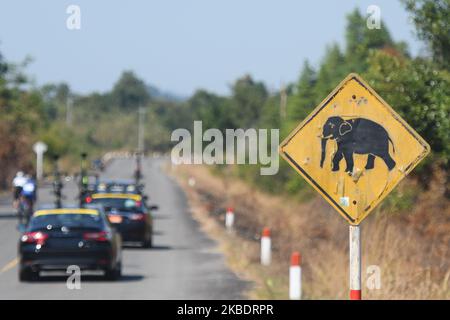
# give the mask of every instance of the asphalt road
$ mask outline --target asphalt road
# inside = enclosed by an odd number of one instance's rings
[[[17,275],[17,243],[19,236],[17,229],[17,220],[11,213],[13,212],[9,198],[0,197],[0,299],[236,299],[243,298],[242,291],[248,286],[225,266],[223,256],[217,251],[216,244],[201,231],[197,223],[190,216],[185,195],[175,182],[160,169],[164,161],[160,157],[143,160],[143,169],[146,193],[150,196],[149,203],[159,204],[159,210],[154,213],[154,249],[125,248],[123,252],[123,277],[118,281],[107,281],[98,275],[83,275],[81,279],[81,289],[68,289],[66,283],[67,276],[47,275],[37,282],[19,283]],[[131,178],[134,166],[133,159],[116,159],[106,168],[103,178]],[[76,185],[71,181],[64,186],[66,202],[74,202],[76,195]],[[41,203],[53,201],[49,189],[40,189],[39,198]]]

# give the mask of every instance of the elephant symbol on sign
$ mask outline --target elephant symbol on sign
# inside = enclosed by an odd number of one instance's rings
[[[369,170],[374,168],[375,157],[379,157],[383,160],[390,172],[395,167],[396,163],[389,154],[389,142],[391,142],[394,154],[395,152],[394,145],[387,132],[380,124],[364,118],[355,118],[347,120],[337,116],[333,116],[328,118],[323,127],[323,132],[321,138],[321,154],[320,167],[323,167],[326,153],[326,144],[329,139],[335,140],[337,144],[337,150],[332,160],[332,171],[339,171],[339,164],[343,157],[346,163],[346,172],[352,173],[354,165],[353,158],[353,154],[367,154],[368,157],[365,169]]]

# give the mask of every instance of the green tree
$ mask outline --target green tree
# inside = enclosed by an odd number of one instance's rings
[[[316,81],[315,85],[315,89],[316,103],[318,103],[327,96],[334,87],[351,71],[346,63],[344,55],[341,52],[337,44],[334,44],[326,48],[326,53],[318,72]]]
[[[114,86],[111,93],[112,99],[112,103],[120,108],[128,111],[136,109],[140,106],[147,104],[149,102],[150,98],[147,88],[144,82],[140,79],[131,71],[124,71],[121,76]]]
[[[231,125],[229,115],[227,112],[226,98],[215,95],[204,90],[198,90],[187,102],[187,107],[192,110],[192,120],[199,120],[203,121],[203,128],[214,128],[225,129]]]
[[[259,128],[281,128],[282,124],[280,116],[280,105],[281,101],[280,92],[267,98],[262,108],[261,113],[259,124]],[[288,92],[292,89],[288,88],[285,90]]]
[[[56,121],[59,116],[62,120],[65,116],[66,110],[66,105],[68,101],[68,98],[72,96],[69,85],[65,83],[60,83],[58,84],[46,84],[40,88],[40,92],[42,96],[44,103],[44,107],[43,105],[45,116],[50,120]]]
[[[8,69],[7,63],[5,62],[3,57],[1,53],[0,51],[0,78],[1,80],[6,73]]]
[[[46,122],[46,118],[42,116],[42,100],[39,92],[33,89],[24,89],[29,83],[28,78],[24,75],[22,66],[6,63],[0,55],[0,111],[1,115],[0,120],[0,162],[2,170],[0,170],[0,187],[7,187],[14,172],[20,169],[32,172],[32,159],[31,146],[36,138],[35,133],[39,131]]]
[[[289,98],[288,105],[288,117],[290,121],[297,122],[304,119],[308,114],[315,106],[317,102],[315,91],[316,78],[317,76],[314,70],[308,61],[305,61],[302,69],[300,77],[295,88],[294,94]]]
[[[229,113],[234,127],[247,128],[256,127],[260,118],[262,108],[268,96],[267,90],[265,86],[262,82],[255,82],[250,75],[245,75],[237,80],[232,87],[232,95],[230,103]]]
[[[407,10],[411,13],[418,37],[426,43],[434,61],[442,68],[449,70],[450,50],[450,0],[402,0]]]
[[[438,70],[433,63],[422,58],[417,58],[413,60],[396,56],[383,51],[376,51],[370,57],[370,67],[366,76],[384,99],[394,106],[395,110],[430,143],[433,152],[443,157],[447,162],[450,155],[450,117],[450,73],[444,70]]]
[[[387,28],[383,22],[381,22],[380,29],[371,29],[367,28],[366,18],[360,13],[359,9],[356,9],[347,16],[346,37],[346,58],[349,68],[354,72],[364,72],[368,67],[366,59],[367,59],[369,50],[374,49],[379,49],[385,47],[394,46],[394,44]]]
[[[82,108],[84,112],[80,115],[83,121],[90,120],[97,120],[102,118],[104,113],[109,112],[115,112],[112,100],[113,100],[110,93],[100,94],[102,93],[93,93],[86,96],[79,96],[74,99],[74,108],[77,109]]]

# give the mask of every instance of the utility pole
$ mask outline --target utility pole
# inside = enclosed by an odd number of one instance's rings
[[[138,114],[138,152],[144,153],[144,117],[146,113],[146,111],[144,107],[139,107]]]
[[[280,117],[282,120],[286,118],[287,112],[287,97],[286,88],[284,84],[281,85],[280,94]]]
[[[81,155],[80,175],[80,179],[79,192],[80,190],[79,196],[80,206],[84,205],[85,198],[87,194],[88,188],[88,182],[89,184],[88,178],[86,161],[87,157],[87,152],[82,152]]]
[[[37,156],[36,163],[36,178],[38,181],[42,180],[43,174],[43,155],[47,150],[48,148],[46,144],[41,141],[37,141],[33,146],[33,149]]]
[[[72,116],[73,102],[72,98],[68,96],[66,102],[66,124],[67,126],[71,126],[72,124]]]

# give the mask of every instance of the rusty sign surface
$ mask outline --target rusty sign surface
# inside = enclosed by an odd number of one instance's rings
[[[319,105],[280,145],[280,153],[351,225],[358,225],[430,151],[428,143],[416,132],[357,74],[350,74]]]

